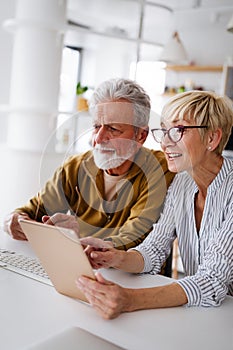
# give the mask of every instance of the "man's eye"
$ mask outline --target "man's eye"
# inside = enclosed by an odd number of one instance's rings
[[[114,127],[109,125],[108,127],[107,125],[107,130],[113,134],[120,134],[121,132],[122,131]]]
[[[119,131],[119,130],[111,126],[108,126],[108,129],[113,132],[115,131]]]
[[[100,125],[93,125],[93,127],[95,130],[99,130],[100,129]]]

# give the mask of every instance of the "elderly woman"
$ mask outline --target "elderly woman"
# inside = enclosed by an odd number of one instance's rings
[[[161,266],[170,252],[173,242],[177,237],[181,257],[185,273],[185,277],[175,281],[168,285],[150,288],[136,289],[123,288],[111,282],[105,280],[98,271],[95,281],[82,277],[77,281],[77,285],[85,294],[96,311],[105,318],[114,318],[121,313],[141,309],[172,307],[186,304],[190,306],[219,306],[227,294],[233,295],[233,162],[229,159],[223,157],[222,152],[228,140],[233,123],[233,111],[231,101],[225,97],[221,97],[212,92],[202,91],[191,91],[176,95],[165,106],[162,112],[161,128],[151,130],[156,141],[160,142],[167,159],[169,170],[178,173],[169,189],[165,203],[163,213],[144,242],[137,247],[127,251],[118,251],[112,247],[109,242],[105,242],[91,238],[85,238],[82,243],[87,246],[86,250],[93,267],[112,267],[134,273],[146,273],[155,274],[160,271]]]

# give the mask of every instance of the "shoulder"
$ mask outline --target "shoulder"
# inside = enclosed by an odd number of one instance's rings
[[[225,158],[224,159],[222,170],[222,175],[223,173],[222,177],[227,179],[227,181],[232,181],[233,179],[233,160]]]
[[[232,161],[228,159],[224,159],[223,165],[221,171],[220,171],[212,185],[213,191],[217,191],[223,200],[227,200],[227,198],[232,200],[233,194],[233,161]]]
[[[145,161],[155,163],[166,166],[167,168],[167,162],[165,156],[163,152],[159,150],[149,149],[145,147],[142,147],[140,150],[140,158],[141,156],[144,160]]]
[[[82,162],[83,161],[89,159],[91,156],[92,158],[92,151],[87,151],[87,152],[80,154],[78,154],[70,156],[65,160],[63,164],[63,168],[67,168],[75,166],[79,166]]]

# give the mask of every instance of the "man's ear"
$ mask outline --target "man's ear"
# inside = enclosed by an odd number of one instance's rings
[[[147,127],[143,127],[145,128],[138,128],[137,139],[137,143],[138,141],[141,145],[145,142],[149,132],[149,128]]]

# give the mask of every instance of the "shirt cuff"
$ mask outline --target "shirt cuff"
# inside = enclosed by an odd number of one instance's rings
[[[176,281],[184,290],[188,299],[188,306],[200,306],[201,304],[201,292],[198,286],[191,278],[187,277],[184,278]]]
[[[152,269],[152,265],[151,260],[148,255],[143,249],[132,248],[128,250],[135,250],[139,252],[142,256],[144,260],[144,267],[142,271],[140,272],[143,273],[151,272]]]

